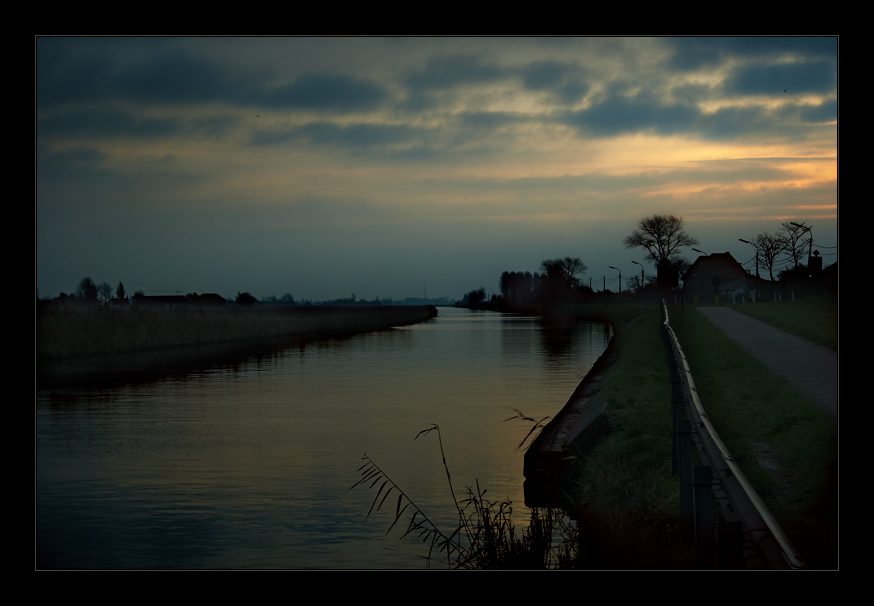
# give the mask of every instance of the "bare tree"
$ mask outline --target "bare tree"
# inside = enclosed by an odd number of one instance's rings
[[[684,246],[693,246],[698,244],[698,240],[688,235],[684,230],[684,222],[682,218],[671,215],[653,215],[640,220],[638,226],[624,241],[625,248],[644,248],[648,253],[648,259],[657,266],[657,282],[660,287],[671,287],[676,286],[678,277],[685,262],[679,254],[678,249]]]
[[[544,260],[539,268],[551,278],[554,276],[558,277],[569,286],[575,286],[579,284],[577,274],[584,274],[588,269],[586,265],[580,258],[574,257],[559,258]]]
[[[76,293],[78,297],[90,300],[97,300],[97,287],[90,277],[83,277],[80,281],[76,289]]]
[[[669,265],[676,262],[678,255],[678,249],[683,246],[692,246],[699,243],[697,239],[690,236],[683,230],[684,222],[682,218],[671,215],[653,215],[640,220],[638,226],[624,241],[625,248],[634,248],[639,247],[647,250],[649,260],[660,266]]]
[[[581,285],[577,275],[583,274],[587,271],[587,267],[580,258],[572,257],[549,259],[542,261],[540,268],[543,273],[542,280],[542,294],[548,301],[555,301],[569,297],[575,287]]]
[[[782,223],[780,231],[778,234],[783,246],[783,251],[792,259],[794,267],[801,265],[800,260],[806,257],[807,242],[802,240],[803,236],[809,232],[804,221],[796,224],[789,222]]]
[[[100,301],[105,304],[111,299],[113,292],[112,288],[106,281],[97,286],[97,291]]]
[[[771,234],[766,232],[762,232],[754,237],[753,242],[756,248],[756,253],[761,263],[768,269],[771,281],[774,281],[773,270],[776,261],[785,250],[784,246],[784,242],[780,235]]]

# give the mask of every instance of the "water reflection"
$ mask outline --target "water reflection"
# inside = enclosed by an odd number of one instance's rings
[[[522,508],[522,454],[515,449],[530,427],[504,421],[517,408],[536,418],[556,413],[607,343],[609,330],[578,323],[563,331],[541,325],[539,319],[441,309],[441,315],[429,323],[345,338],[241,352],[187,368],[158,365],[145,381],[139,373],[101,383],[92,367],[87,382],[73,380],[62,388],[38,389],[36,412],[37,567],[134,568],[421,568],[420,545],[384,535],[390,521],[379,514],[364,520],[373,495],[364,490],[349,491],[363,452],[371,456],[438,522],[452,525],[454,517],[440,453],[434,439],[412,439],[433,422],[440,425],[456,491],[478,479],[494,498],[508,498]]]

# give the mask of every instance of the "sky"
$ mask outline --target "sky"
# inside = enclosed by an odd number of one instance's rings
[[[134,37],[127,38],[35,37],[35,286],[39,299],[73,292],[83,276],[150,295],[216,292],[229,298],[246,291],[258,298],[289,293],[297,300],[445,297],[456,299],[479,287],[497,293],[503,271],[537,271],[543,259],[579,256],[588,267],[582,282],[616,291],[619,277],[655,272],[642,249],[625,249],[623,242],[642,218],[659,213],[679,216],[703,253],[728,252],[754,272],[754,247],[742,242],[794,220],[809,225],[826,266],[837,261],[838,217],[838,37],[653,38],[635,37],[522,38]],[[682,254],[690,263],[700,254],[685,247]]]

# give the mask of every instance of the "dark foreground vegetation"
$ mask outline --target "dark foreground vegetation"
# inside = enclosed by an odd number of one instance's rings
[[[75,356],[116,354],[279,338],[316,338],[381,329],[425,321],[438,315],[434,306],[392,306],[341,308],[317,306],[281,307],[274,308],[240,307],[213,309],[183,308],[161,309],[134,308],[116,309],[104,306],[82,308],[66,308],[48,307],[36,313],[36,356],[39,361]]]

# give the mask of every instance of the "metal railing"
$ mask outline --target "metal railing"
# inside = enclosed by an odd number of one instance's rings
[[[694,529],[700,567],[791,569],[807,568],[778,523],[734,460],[709,420],[698,395],[686,357],[670,324],[666,303],[662,302],[662,333],[668,355],[671,372],[674,431],[673,468],[680,481],[681,516],[690,532]],[[713,523],[713,497],[720,503],[726,522]],[[696,443],[703,466],[692,467],[691,459],[691,441]]]

